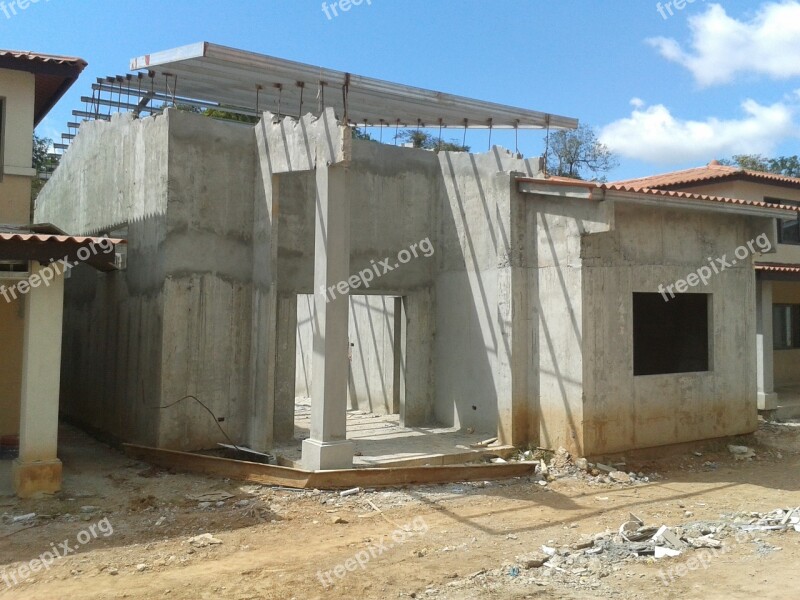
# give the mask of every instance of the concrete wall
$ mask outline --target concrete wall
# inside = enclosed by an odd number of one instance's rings
[[[390,296],[367,296],[355,295],[350,298],[349,338],[351,343],[350,354],[350,370],[348,380],[348,407],[378,414],[398,414],[400,405],[395,406],[395,394],[401,391],[395,387],[395,363],[396,357],[395,312],[395,298]],[[307,398],[311,396],[313,325],[313,296],[301,294],[298,298],[297,335],[297,358],[295,392],[297,396]]]
[[[37,202],[37,220],[49,221],[73,233],[98,233],[126,226],[128,233],[128,270],[104,276],[81,266],[67,283],[62,401],[62,410],[75,419],[118,438],[170,448],[193,449],[213,447],[224,438],[207,412],[191,399],[165,410],[160,408],[193,393],[224,421],[230,436],[243,440],[250,394],[249,372],[252,260],[253,183],[255,176],[254,135],[251,127],[214,121],[197,115],[170,110],[163,117],[135,120],[128,115],[115,117],[111,123],[95,122],[85,126]]]
[[[776,198],[800,202],[800,190],[787,187],[747,181],[728,181],[726,182],[697,185],[690,188],[681,188],[682,190],[733,198],[740,198],[755,201],[762,201],[766,198]],[[776,247],[776,252],[759,256],[758,260],[762,262],[783,263],[800,263],[800,246],[791,244],[781,244]]]
[[[583,252],[584,275],[583,294],[583,432],[583,453],[595,454],[752,432],[757,428],[755,330],[755,275],[749,258],[712,277],[707,286],[690,287],[690,293],[711,294],[710,335],[711,360],[709,372],[642,376],[633,376],[633,341],[632,293],[658,291],[658,286],[674,283],[706,264],[705,257],[732,256],[733,250],[756,236],[770,221],[698,212],[688,214],[673,210],[617,204],[612,232],[584,237]]]
[[[115,115],[110,123],[96,122],[84,124],[62,162],[37,199],[35,217],[38,222],[50,222],[73,234],[100,233],[127,226],[129,266],[125,272],[102,274],[84,266],[73,269],[65,287],[64,339],[63,344],[61,411],[74,420],[123,440],[154,445],[158,442],[159,406],[161,402],[161,365],[164,300],[165,257],[161,250],[165,243],[168,188],[167,161],[169,116],[137,120],[125,115]]]

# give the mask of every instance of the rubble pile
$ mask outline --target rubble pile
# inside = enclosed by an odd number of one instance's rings
[[[602,579],[634,562],[654,563],[666,559],[701,552],[714,556],[725,554],[741,544],[754,544],[760,555],[782,549],[766,542],[762,537],[784,532],[800,532],[800,507],[792,509],[779,509],[766,513],[749,512],[721,515],[719,521],[697,521],[674,527],[648,525],[632,513],[616,532],[610,530],[586,537],[568,546],[544,545],[535,552],[517,556],[515,562],[493,570],[483,570],[448,585],[455,588],[478,584],[490,590],[510,577],[521,586],[541,586],[556,585],[597,590],[603,586]]]
[[[646,474],[642,472],[627,471],[625,462],[617,462],[611,465],[600,463],[592,463],[584,458],[574,459],[566,449],[560,448],[554,452],[540,449],[520,451],[512,460],[520,462],[538,462],[535,476],[538,482],[543,485],[561,478],[581,478],[591,485],[608,484],[627,484],[634,485],[648,482],[662,478],[658,473]]]

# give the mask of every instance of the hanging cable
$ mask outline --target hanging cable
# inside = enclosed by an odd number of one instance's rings
[[[468,119],[464,118],[464,129],[462,147],[466,148],[466,138],[468,126]]]
[[[546,178],[548,174],[547,171],[547,166],[549,154],[550,128],[550,116],[549,114],[545,116],[546,130],[545,148],[544,159],[544,174]]]
[[[491,151],[492,147],[492,142],[493,124],[493,120],[491,117],[488,121],[489,125],[489,146],[488,150]]]
[[[519,120],[516,120],[514,130],[515,128],[515,151],[518,156],[519,154],[518,136],[519,130]]]
[[[382,119],[380,119],[380,143],[383,143],[383,138],[384,124],[384,120]]]
[[[443,119],[441,118],[440,117],[439,122],[438,147],[437,145],[438,150],[441,150],[442,146],[442,139]]]
[[[260,92],[262,88],[262,86],[258,84],[256,84],[256,115],[257,119],[260,114]]]

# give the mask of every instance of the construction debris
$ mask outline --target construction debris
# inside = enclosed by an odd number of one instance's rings
[[[716,521],[697,521],[673,527],[647,525],[637,515],[629,514],[629,520],[622,524],[617,534],[609,530],[592,536],[582,536],[581,540],[568,545],[561,545],[552,540],[531,553],[517,556],[513,564],[505,564],[499,569],[485,570],[471,576],[470,580],[457,581],[450,584],[453,588],[473,586],[477,583],[492,588],[498,578],[506,577],[520,569],[514,580],[521,586],[559,584],[566,586],[596,590],[603,586],[602,579],[623,568],[626,563],[642,561],[646,562],[668,560],[698,551],[724,553],[723,545],[755,544],[757,553],[764,555],[782,549],[763,541],[762,536],[785,532],[800,531],[800,507],[785,509],[778,509],[768,513],[742,513],[723,515]]]

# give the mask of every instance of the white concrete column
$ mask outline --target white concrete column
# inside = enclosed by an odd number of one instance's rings
[[[347,408],[349,291],[346,284],[349,278],[350,230],[349,200],[346,194],[345,168],[318,164],[316,171],[315,267],[314,274],[314,311],[315,331],[313,340],[311,429],[310,438],[303,442],[303,466],[309,470],[326,470],[352,468],[355,444],[346,440],[346,414]]]
[[[44,267],[32,260],[29,288],[24,297],[25,311],[21,397],[20,438],[19,458],[14,462],[13,473],[15,491],[19,497],[29,497],[39,492],[54,493],[61,489],[62,466],[57,453],[64,280],[52,267]],[[16,288],[22,292],[19,283]]]
[[[757,328],[757,396],[758,410],[775,410],[778,406],[778,397],[774,391],[773,340],[773,315],[772,282],[767,280],[758,280],[756,290],[757,298],[756,304],[757,316],[756,320]]]

